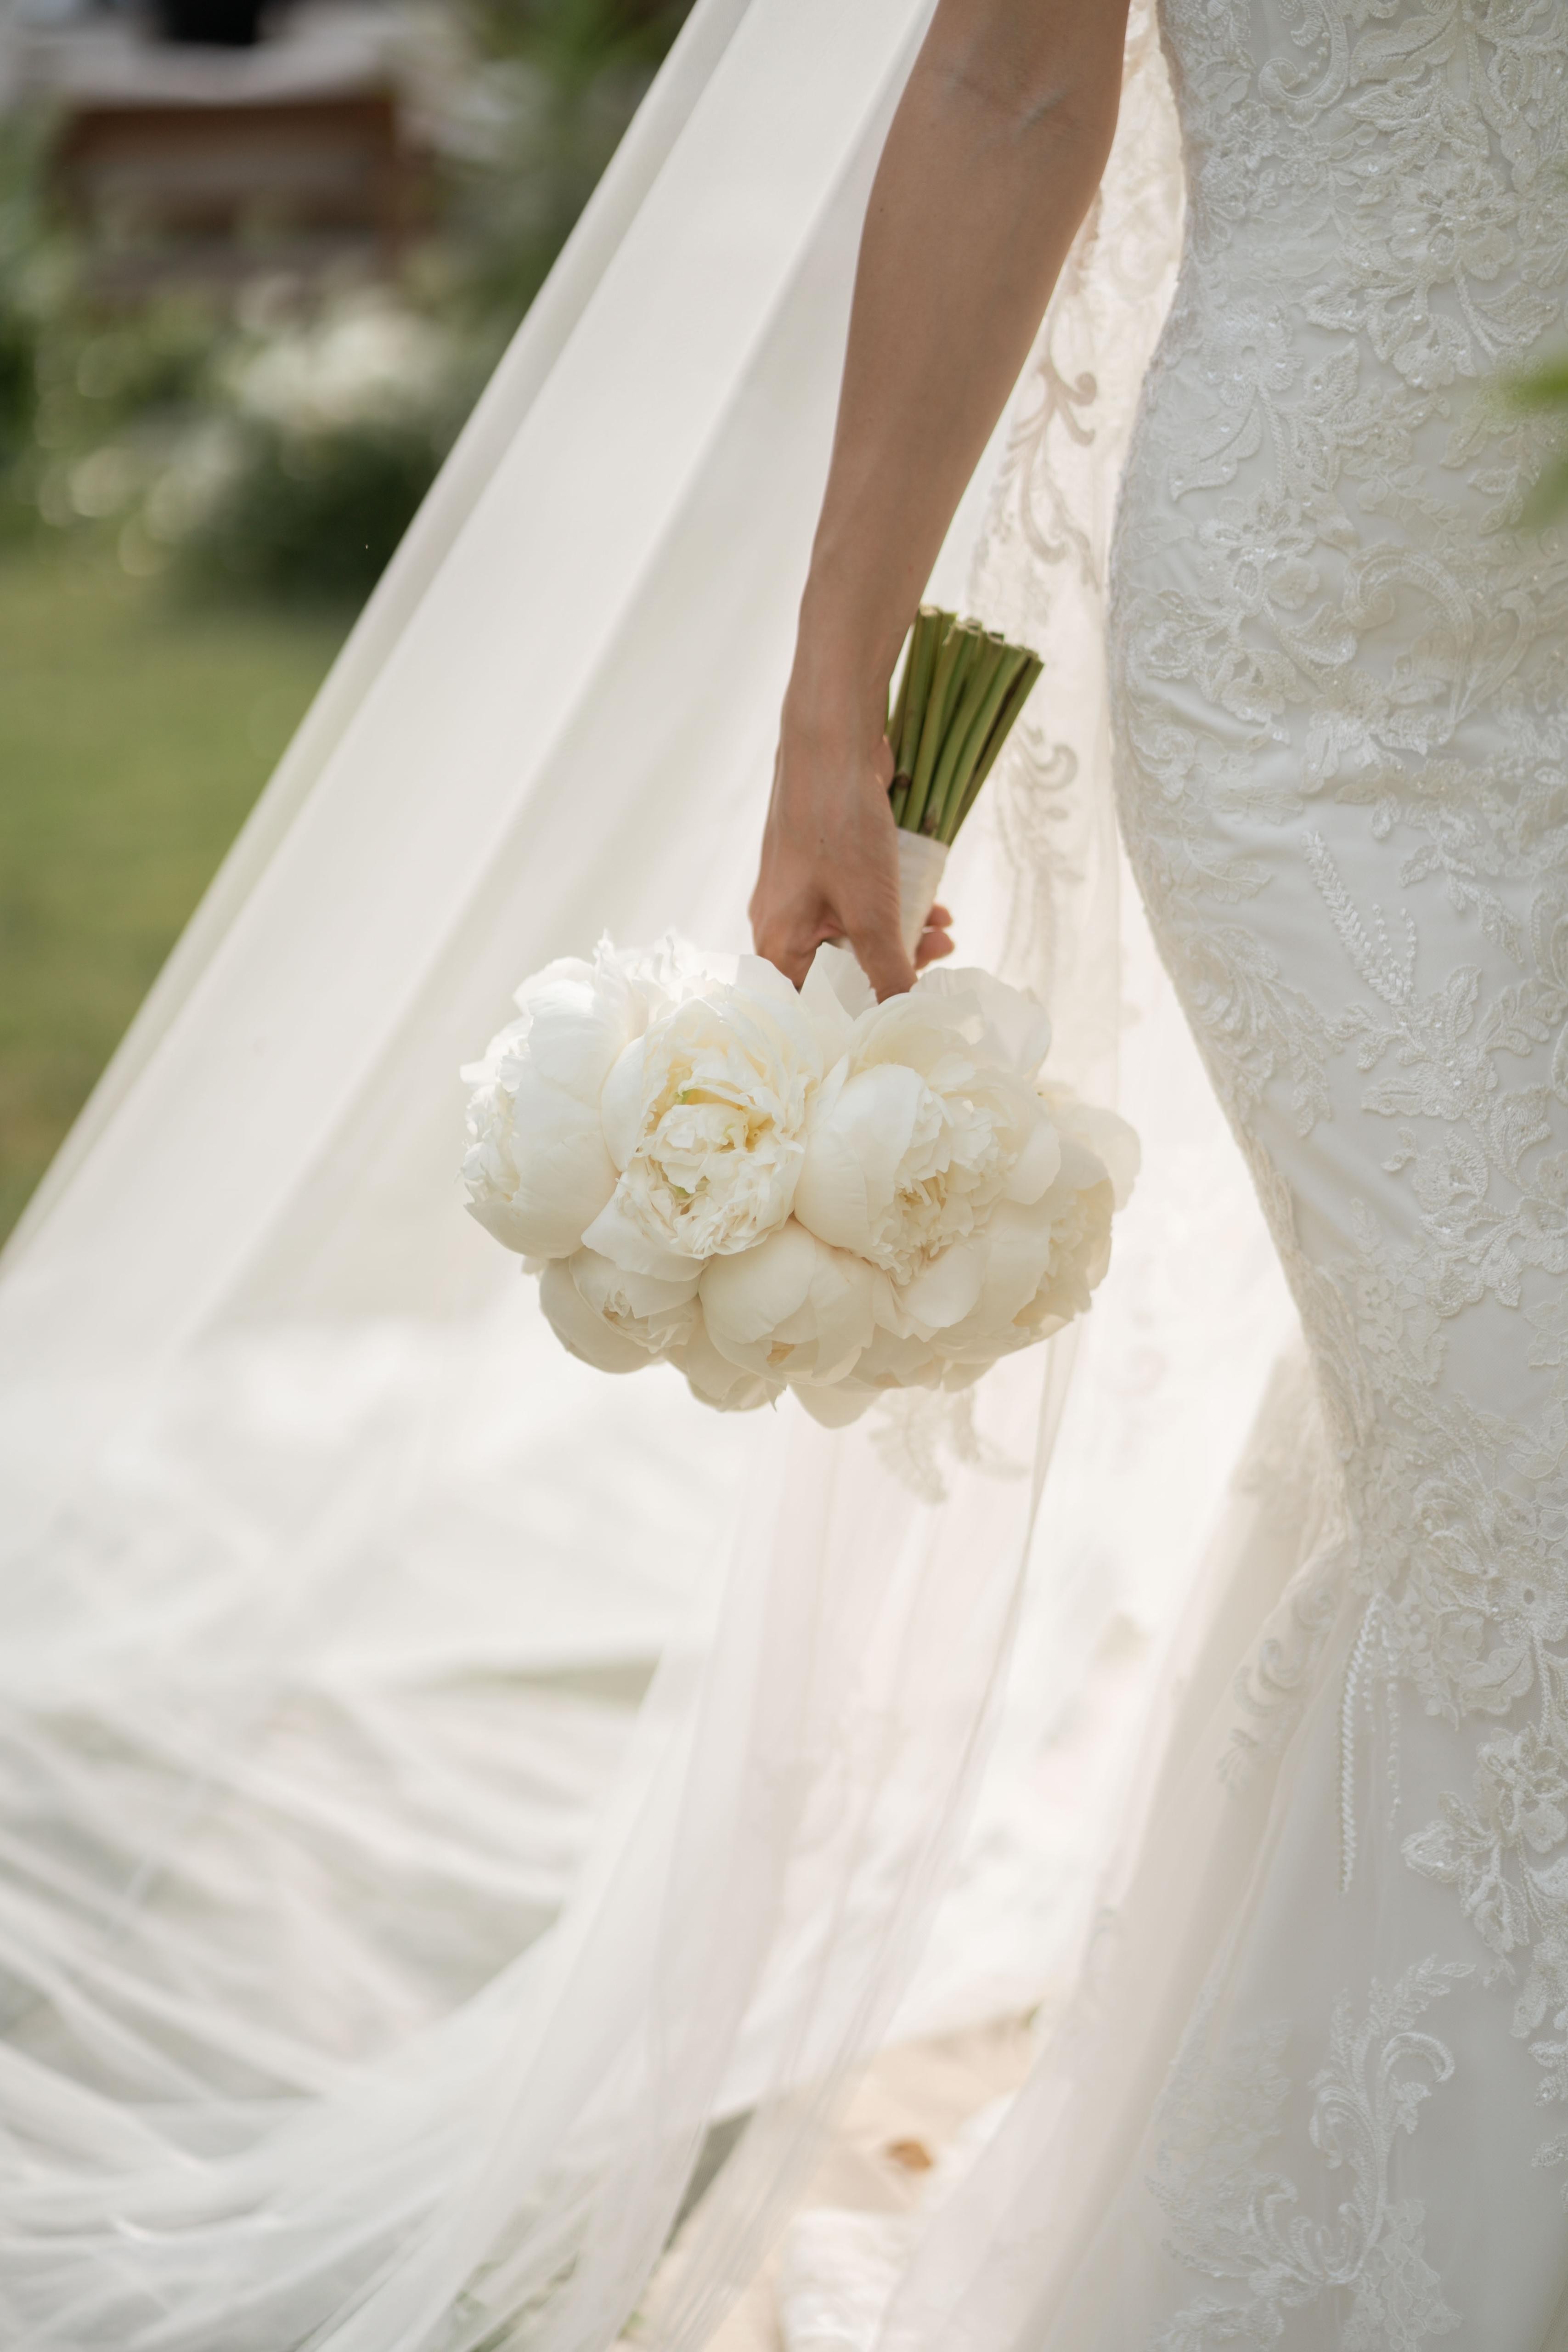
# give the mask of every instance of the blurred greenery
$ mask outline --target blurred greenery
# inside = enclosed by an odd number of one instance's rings
[[[0,120],[0,532],[34,526],[130,539],[133,563],[173,563],[204,586],[292,599],[363,597],[378,578],[493,365],[542,283],[688,10],[691,0],[450,0],[432,217],[393,285],[336,278],[313,285],[261,271],[236,294],[171,290],[118,310],[94,299],[90,257],[52,209],[48,196],[49,122],[38,114]]]
[[[239,443],[232,469],[184,537],[182,566],[191,579],[254,591],[283,603],[362,601],[390,559],[435,475],[442,453],[436,436],[421,422],[367,420],[298,435],[264,424],[251,424]]]
[[[493,331],[509,331],[542,283],[691,5],[691,0],[462,0],[461,13],[478,64],[477,88],[486,135],[476,141],[468,167],[455,173],[449,223],[467,298]]]
[[[349,616],[176,602],[165,583],[129,578],[106,551],[53,542],[0,551],[0,1233],[9,1228],[156,972],[331,660]]]
[[[86,258],[49,208],[47,115],[0,118],[0,1234],[8,1230],[158,969],[414,510],[490,367],[542,282],[685,16],[691,0],[452,0],[448,28],[464,59],[429,231],[395,287],[256,280],[233,298],[169,291],[130,310],[95,303]]]

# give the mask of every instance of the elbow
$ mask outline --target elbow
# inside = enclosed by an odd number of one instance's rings
[[[981,11],[980,22],[947,30],[940,9],[923,63],[932,79],[934,99],[946,109],[967,115],[988,141],[1022,149],[1048,145],[1096,152],[1103,159],[1113,136],[1120,101],[1121,43],[1097,40],[1039,41],[1021,37],[1011,9],[999,27],[989,11]]]
[[[1041,80],[1009,86],[981,76],[955,74],[949,85],[949,102],[986,115],[989,136],[998,142],[1022,149],[1046,145],[1108,152],[1117,119],[1119,89],[1109,94],[1092,84]]]

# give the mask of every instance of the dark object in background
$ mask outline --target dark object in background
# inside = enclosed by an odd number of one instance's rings
[[[0,478],[28,446],[34,425],[37,404],[37,330],[31,319],[0,291]]]
[[[55,144],[51,170],[63,211],[83,235],[92,293],[125,300],[170,285],[231,287],[263,270],[287,270],[308,278],[350,265],[376,275],[392,274],[420,200],[420,168],[402,138],[396,95],[388,89],[351,94],[220,103],[99,103],[79,106],[68,117]]]
[[[172,43],[231,47],[253,47],[260,37],[265,0],[155,0],[153,20],[161,37]]]
[[[196,587],[225,586],[294,603],[358,603],[367,595],[390,559],[438,469],[442,449],[434,435],[413,426],[359,426],[299,436],[253,425],[246,462],[183,551],[185,577]]]

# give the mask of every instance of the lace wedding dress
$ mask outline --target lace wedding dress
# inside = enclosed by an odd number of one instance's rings
[[[1116,153],[936,587],[977,609],[1040,648],[1050,680],[950,870],[963,938],[1050,1003],[1059,1072],[1139,1125],[1145,1169],[1083,1329],[997,1369],[961,1418],[935,1400],[832,1436],[785,1413],[720,1424],[659,1376],[611,1384],[565,1362],[457,1199],[463,1063],[498,1024],[520,973],[611,932],[737,945],[831,434],[864,199],[930,0],[704,0],[266,798],[5,1257],[0,1322],[0,2342],[27,2352],[607,2352],[689,2204],[695,2210],[637,2338],[697,2352],[802,2190],[841,2088],[883,2041],[1021,2009],[1044,1980],[1082,1986],[986,2154],[936,2210],[899,2284],[815,2304],[816,2341],[992,2352],[1541,2350],[1568,2274],[1568,1055],[1563,545],[1508,525],[1534,453],[1487,386],[1561,333],[1568,267],[1568,95],[1561,0],[1166,0],[1165,48],[1135,0]],[[1243,1171],[1134,912],[1122,923],[1112,765],[1125,840],[1159,943],[1263,1198],[1311,1342],[1317,1380],[1269,1370],[1290,1324]],[[1096,1709],[1133,1657],[1150,1727],[1109,1864],[1071,1740],[1119,1776]],[[1176,274],[1185,163],[1187,247],[1124,478],[1110,629],[1103,602],[1122,458]]]
[[[1531,452],[1488,384],[1560,341],[1568,296],[1568,26],[1554,0],[1164,0],[1162,30],[1182,129],[1189,215],[1180,278],[1133,437],[1114,538],[1109,626],[1121,824],[1155,937],[1255,1179],[1308,1336],[1333,1479],[1324,1538],[1276,1599],[1253,1571],[1254,1635],[1243,1654],[1200,1646],[1132,1864],[1103,1918],[1091,1991],[971,2179],[939,2217],[891,2320],[892,2341],[1002,2352],[1217,2352],[1219,2346],[1405,2352],[1444,2339],[1479,2352],[1542,2352],[1568,2279],[1568,551],[1511,527]]]

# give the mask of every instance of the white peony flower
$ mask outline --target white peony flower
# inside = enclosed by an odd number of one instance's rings
[[[846,1046],[815,1101],[794,1203],[798,1219],[822,1240],[861,1255],[904,1286],[914,1281],[955,1246],[979,1234],[998,1202],[1036,1202],[1052,1181],[1060,1162],[1061,1139],[1033,1081],[1051,1034],[1043,1014],[1030,1000],[978,972],[925,977],[907,994],[870,1008],[852,1023]]]
[[[936,1387],[941,1385],[946,1370],[944,1359],[929,1341],[910,1331],[880,1327],[843,1386],[873,1393],[901,1387]]]
[[[618,1175],[612,1197],[585,1231],[588,1244],[631,1269],[670,1276],[687,1264],[749,1249],[789,1217],[804,1151],[808,1109],[823,1068],[823,1050],[809,1010],[786,979],[760,959],[742,958],[733,982],[713,981],[649,1024],[622,1053],[603,1089],[603,1133]]]
[[[520,1013],[475,1071],[466,1175],[474,1214],[510,1246],[543,1260],[540,1304],[564,1346],[589,1363],[617,1373],[664,1360],[682,1370],[697,1397],[723,1410],[750,1410],[791,1389],[819,1422],[843,1426],[889,1388],[967,1386],[998,1358],[1043,1339],[1084,1310],[1108,1264],[1112,1220],[1137,1171],[1137,1139],[1124,1121],[1038,1079],[1050,1026],[1035,1001],[978,972],[929,974],[907,995],[879,1006],[852,957],[823,949],[799,996],[768,964],[701,960],[671,940],[649,956],[618,956],[603,942],[592,961],[555,963],[519,991]]]
[[[1137,1133],[1131,1124],[1112,1110],[1087,1103],[1066,1089],[1044,1084],[1040,1090],[1061,1130],[1075,1138],[1100,1161],[1112,1184],[1115,1209],[1125,1207],[1141,1165],[1141,1146]]]
[[[831,1385],[847,1374],[874,1336],[879,1294],[887,1292],[886,1280],[864,1261],[825,1244],[792,1218],[747,1252],[713,1258],[703,1270],[699,1291],[706,1328],[716,1349],[731,1362],[764,1377]]]
[[[718,1352],[706,1330],[705,1319],[699,1309],[690,1337],[670,1353],[669,1360],[684,1372],[695,1397],[724,1411],[749,1411],[777,1399],[783,1383],[744,1370]]]
[[[540,1274],[540,1304],[558,1338],[571,1353],[602,1370],[617,1373],[640,1369],[690,1340],[698,1321],[695,1269],[685,1280],[670,1281],[626,1272],[586,1247],[569,1258],[549,1260]]]
[[[811,1417],[827,1428],[837,1429],[850,1425],[870,1409],[875,1399],[875,1391],[842,1382],[822,1386],[806,1380],[790,1381],[791,1392]]]
[[[1102,1164],[1072,1138],[1064,1138],[1059,1175],[1038,1202],[1028,1204],[999,1202],[983,1236],[950,1254],[958,1266],[938,1265],[899,1295],[899,1306],[915,1338],[926,1339],[945,1366],[971,1365],[977,1370],[1007,1353],[1049,1336],[1083,1309],[1108,1265],[1113,1204],[1112,1184]]]
[[[506,1246],[530,1256],[570,1255],[615,1191],[619,1174],[605,1143],[599,1102],[607,1078],[624,1048],[645,1026],[653,992],[604,943],[591,964],[579,959],[559,959],[529,981],[517,993],[521,1016],[494,1038],[484,1061],[463,1073],[475,1086],[466,1120],[472,1141],[463,1167],[471,1213]]]

